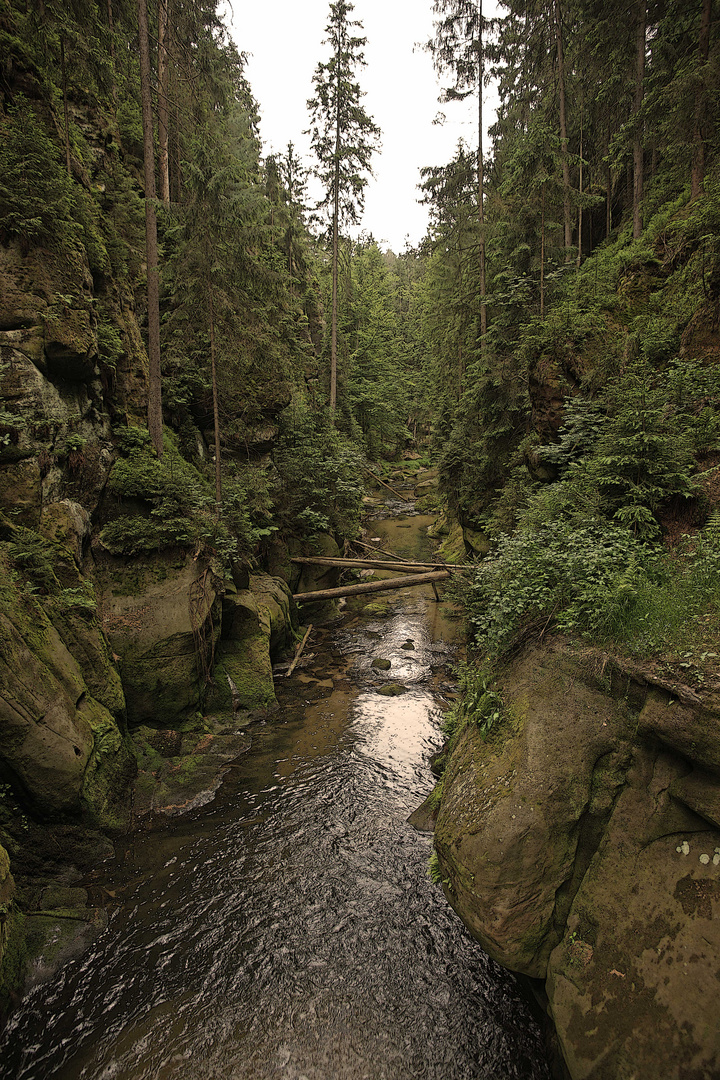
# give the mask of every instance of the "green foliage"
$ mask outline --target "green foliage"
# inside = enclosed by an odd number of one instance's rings
[[[363,457],[357,447],[345,436],[338,432],[327,413],[311,411],[298,404],[284,414],[281,435],[275,454],[275,463],[280,479],[277,501],[281,516],[288,528],[302,536],[311,537],[315,534],[328,532],[340,537],[353,537],[357,531],[361,502],[364,491],[362,476]]]
[[[75,199],[74,185],[61,161],[61,148],[47,133],[32,104],[19,94],[7,113],[0,113],[0,240],[18,237],[27,248],[36,243],[59,245],[77,240],[80,230],[73,218]]]
[[[433,883],[437,884],[441,884],[445,883],[445,879],[443,878],[442,869],[437,851],[434,848],[429,858],[428,865],[428,875]]]
[[[120,458],[113,467],[108,483],[109,490],[124,500],[138,501],[146,506],[146,512],[119,517],[105,525],[101,532],[101,540],[108,549],[116,553],[132,554],[174,546],[188,547],[203,541],[211,545],[216,536],[215,505],[212,491],[197,472],[181,457],[173,439],[167,439],[163,457],[158,459],[150,447],[146,432],[129,428],[123,434],[123,448],[126,456]]]
[[[122,340],[117,330],[113,324],[105,320],[100,320],[96,327],[96,334],[98,349],[98,358],[105,367],[113,371],[116,369],[118,361],[124,352]]]
[[[608,636],[634,596],[635,579],[643,570],[647,556],[646,550],[627,530],[607,522],[590,519],[582,524],[562,520],[532,529],[521,529],[513,535],[500,537],[496,551],[474,569],[461,597],[467,609],[468,621],[475,639],[489,656],[496,657],[508,648],[524,625],[531,623],[550,625],[551,620],[562,630],[600,638]]]

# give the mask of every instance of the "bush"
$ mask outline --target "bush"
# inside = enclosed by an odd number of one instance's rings
[[[492,658],[500,655],[512,642],[523,625],[529,621],[543,619],[549,624],[552,619],[561,630],[600,637],[609,636],[627,606],[634,601],[637,578],[642,575],[648,552],[627,530],[602,520],[591,519],[582,525],[561,521],[531,529],[522,529],[511,536],[502,537],[494,554],[486,558],[474,571],[460,598],[466,607],[468,619],[475,640]]]

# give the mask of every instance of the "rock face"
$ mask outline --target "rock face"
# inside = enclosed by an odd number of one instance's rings
[[[450,902],[490,954],[508,968],[545,981],[550,1010],[572,1080],[614,1080],[618,1077],[698,1078],[719,1075],[720,1033],[715,1012],[720,982],[717,961],[720,944],[720,695],[677,695],[620,672],[605,656],[577,652],[559,642],[545,648],[531,647],[501,675],[506,714],[502,728],[484,743],[475,725],[464,729],[445,773],[435,839]]]

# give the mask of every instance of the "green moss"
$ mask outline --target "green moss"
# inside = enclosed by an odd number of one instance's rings
[[[222,652],[217,660],[214,673],[214,687],[208,698],[213,708],[231,712],[234,707],[251,709],[271,706],[276,702],[267,635],[257,630],[239,642],[229,641],[222,643]],[[228,678],[232,680],[236,689],[236,694],[231,689]]]
[[[10,1008],[17,1000],[22,990],[28,953],[25,931],[25,916],[11,906],[4,924],[4,933],[0,941],[2,945],[0,956],[0,1018],[7,1014]]]

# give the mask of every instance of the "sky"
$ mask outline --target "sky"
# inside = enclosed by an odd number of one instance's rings
[[[371,233],[380,246],[398,252],[419,243],[427,230],[427,208],[417,203],[420,167],[442,165],[450,161],[461,138],[473,147],[476,142],[476,105],[472,102],[439,105],[440,86],[429,55],[420,48],[433,34],[432,0],[355,0],[352,18],[363,23],[366,66],[357,72],[365,109],[382,131],[382,151],[373,157],[373,174],[365,191],[365,209],[359,232]],[[246,75],[259,108],[263,154],[285,152],[289,140],[308,166],[313,160],[308,137],[302,133],[310,126],[306,103],[313,93],[312,78],[318,63],[329,58],[329,47],[322,44],[329,15],[329,0],[273,0],[267,5],[236,0],[224,17],[239,50],[247,54]],[[491,88],[484,91],[485,128],[494,122],[494,97]],[[493,15],[495,6],[485,0],[484,15]],[[440,112],[447,116],[444,125],[432,123]]]

